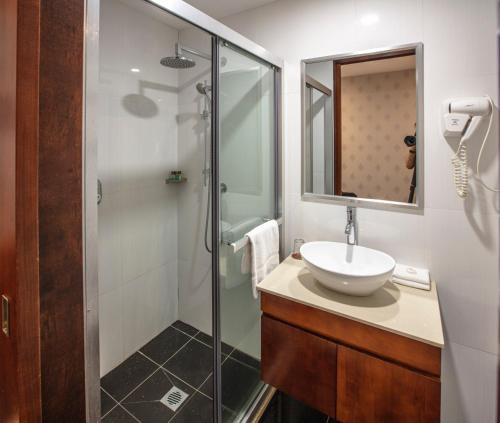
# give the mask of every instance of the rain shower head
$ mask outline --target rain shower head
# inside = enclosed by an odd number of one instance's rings
[[[178,55],[175,56],[165,57],[160,60],[161,65],[172,68],[177,69],[185,69],[194,67],[196,63],[195,61],[186,57]]]
[[[164,66],[177,69],[185,69],[194,67],[197,63],[195,61],[183,55],[183,51],[211,61],[211,56],[193,49],[183,46],[176,42],[175,49],[175,56],[164,57],[159,62]]]

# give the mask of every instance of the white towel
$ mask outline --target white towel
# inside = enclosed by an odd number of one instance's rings
[[[251,268],[252,278],[252,292],[255,299],[258,298],[257,286],[279,263],[279,229],[276,220],[270,220],[248,232],[245,236],[249,238],[249,245],[245,247],[241,265],[243,274],[249,268]]]
[[[430,277],[428,269],[418,268],[401,264],[396,264],[393,274],[393,282],[412,287],[426,290],[430,290]]]

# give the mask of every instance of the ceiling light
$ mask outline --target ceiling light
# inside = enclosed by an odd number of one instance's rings
[[[136,68],[131,68],[130,71],[134,73],[139,73],[140,71],[140,69]]]

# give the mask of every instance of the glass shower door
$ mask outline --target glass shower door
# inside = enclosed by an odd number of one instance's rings
[[[269,219],[276,218],[276,183],[275,78],[272,66],[224,42],[220,47],[219,110],[220,121],[219,144],[219,171],[221,187],[220,204],[220,223],[222,244],[220,251],[220,317],[222,345],[222,374],[221,378],[223,415],[232,415],[231,420],[238,420],[262,385],[260,378],[260,301],[253,296],[250,273],[241,268],[243,249],[236,251],[229,245],[243,238],[245,233]]]

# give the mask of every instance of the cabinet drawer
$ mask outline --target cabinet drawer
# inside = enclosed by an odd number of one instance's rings
[[[383,423],[397,422],[426,423],[439,422],[440,416],[440,381],[436,378],[427,376],[397,365],[343,346],[337,346],[337,419],[343,423]]]
[[[301,401],[335,418],[336,394],[336,359],[337,347],[335,343],[284,323],[263,314],[261,321],[262,333],[261,375],[265,382]]]

